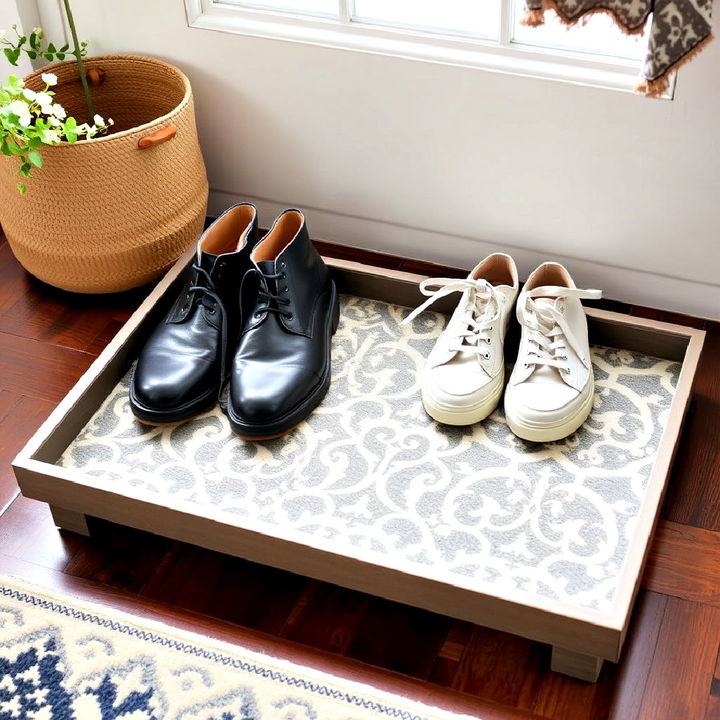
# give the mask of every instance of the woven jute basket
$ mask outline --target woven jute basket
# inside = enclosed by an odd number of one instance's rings
[[[84,62],[95,86],[91,87],[96,113],[115,122],[110,135],[76,143],[41,148],[45,166],[34,170],[23,197],[17,192],[17,159],[0,156],[0,223],[14,253],[21,264],[37,278],[65,290],[86,293],[116,292],[141,285],[161,275],[201,233],[205,216],[208,191],[206,172],[198,141],[190,82],[180,70],[160,60],[137,56],[109,55],[89,58]],[[64,62],[45,67],[24,79],[30,89],[42,89],[41,71],[57,74],[56,100],[80,123],[88,117],[75,62]]]

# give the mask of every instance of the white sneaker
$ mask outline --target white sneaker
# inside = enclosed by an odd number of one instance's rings
[[[468,425],[481,421],[494,411],[502,394],[504,382],[504,359],[503,346],[511,311],[518,292],[517,270],[513,259],[506,254],[496,253],[489,256],[477,265],[466,279],[435,278],[423,281],[420,285],[421,292],[430,298],[412,312],[401,324],[408,323],[437,299],[455,292],[463,292],[462,296],[446,328],[438,339],[427,360],[422,382],[422,400],[427,413],[438,422],[451,425]],[[440,288],[434,292],[428,291],[429,286]]]
[[[516,436],[529,441],[548,442],[561,439],[575,432],[587,418],[592,408],[594,396],[594,382],[588,342],[587,322],[580,298],[598,299],[602,291],[577,289],[567,270],[561,264],[549,262],[537,268],[528,279],[517,302],[517,318],[521,325],[521,336],[518,357],[505,393],[504,404],[508,426]]]

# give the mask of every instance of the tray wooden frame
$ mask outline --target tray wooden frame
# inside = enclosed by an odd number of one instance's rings
[[[520,592],[505,593],[463,577],[441,578],[428,569],[389,559],[383,564],[313,546],[311,537],[274,535],[247,520],[209,513],[197,515],[190,504],[163,498],[163,504],[103,485],[102,478],[90,478],[54,464],[127,370],[148,332],[163,315],[179,290],[183,271],[195,252],[192,248],[176,263],[16,457],[12,465],[23,495],[49,503],[58,527],[89,535],[86,516],[97,517],[398,601],[553,645],[552,669],[586,680],[597,680],[603,660],[618,661],[688,404],[705,332],[683,326],[588,308],[591,341],[646,353],[683,363],[680,376],[649,482],[634,541],[624,565],[613,609],[607,614]],[[423,276],[326,257],[341,291],[411,307],[422,301],[416,285]],[[450,311],[450,302],[439,310]]]

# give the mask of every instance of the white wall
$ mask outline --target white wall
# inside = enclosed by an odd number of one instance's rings
[[[183,67],[193,82],[214,211],[236,197],[258,200],[265,224],[279,208],[294,204],[307,209],[312,234],[329,240],[469,267],[490,250],[503,249],[515,254],[524,275],[545,257],[566,261],[580,285],[604,288],[608,297],[720,318],[720,154],[718,126],[720,115],[720,43],[715,42],[681,72],[674,101],[655,101],[625,93],[500,74],[187,28],[183,0],[72,0],[80,33],[96,52],[123,51],[157,55]],[[54,2],[40,1],[44,21]]]
[[[17,0],[5,1],[0,0],[0,29],[5,30],[9,39],[14,40],[15,36],[11,28],[16,23],[20,32],[25,28],[31,29],[39,24],[37,6],[32,2],[27,2],[17,5]],[[0,76],[3,80],[10,73],[20,76],[26,74],[32,70],[29,59],[24,56],[18,60],[18,67],[14,68],[8,64],[4,56],[0,55],[0,61],[2,69]]]

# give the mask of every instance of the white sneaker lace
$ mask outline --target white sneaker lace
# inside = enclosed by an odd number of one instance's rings
[[[537,297],[558,298],[597,299],[601,298],[601,290],[546,286],[533,289],[525,293],[525,306],[518,304],[517,315],[519,322],[527,328],[529,344],[524,360],[525,368],[531,365],[554,367],[564,373],[570,372],[567,363],[567,346],[571,347],[586,368],[590,368],[590,361],[580,342],[571,331],[563,314],[552,305],[540,305],[532,299]]]
[[[486,359],[490,356],[486,349],[482,347],[481,342],[489,344],[491,340],[490,333],[493,329],[493,323],[500,318],[500,305],[499,294],[493,285],[482,279],[477,280],[445,278],[432,278],[420,282],[419,290],[429,298],[414,310],[402,321],[401,325],[407,324],[436,301],[455,292],[462,292],[469,290],[469,301],[458,323],[458,330],[454,340],[459,341],[449,348],[452,352],[467,351],[483,355]],[[495,307],[488,317],[488,309],[490,305]],[[438,287],[436,291],[429,290],[430,287]]]

